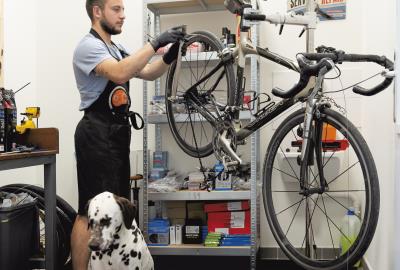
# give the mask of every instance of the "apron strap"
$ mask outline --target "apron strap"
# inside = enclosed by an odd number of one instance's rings
[[[130,120],[131,124],[135,130],[139,130],[143,129],[144,125],[144,120],[142,116],[138,113],[137,112],[129,111],[128,114],[128,116]],[[141,124],[139,127],[137,120],[139,118],[141,122]]]

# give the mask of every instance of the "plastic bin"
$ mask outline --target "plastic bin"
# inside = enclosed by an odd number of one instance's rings
[[[35,201],[28,203],[19,205],[14,207],[0,208],[0,269],[16,269],[21,270],[30,269],[30,265],[29,258],[39,253],[39,212]]]

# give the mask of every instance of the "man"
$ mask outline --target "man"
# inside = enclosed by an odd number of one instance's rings
[[[129,79],[136,77],[148,80],[154,80],[163,74],[171,63],[176,59],[179,47],[179,41],[185,35],[177,28],[173,28],[163,33],[132,55],[128,55],[121,46],[116,46],[111,40],[111,36],[121,33],[125,17],[123,0],[86,0],[86,9],[92,23],[92,29],[80,42],[75,50],[73,60],[73,66],[78,89],[81,97],[81,103],[79,109],[85,112],[76,129],[75,136],[75,145],[77,165],[79,202],[78,216],[74,224],[71,239],[72,260],[74,270],[86,270],[88,262],[88,222],[84,208],[89,199],[106,190],[127,198],[129,194],[129,150],[131,130],[129,119],[129,108],[130,104],[129,89]],[[163,58],[148,64],[150,59],[158,49],[170,43],[174,44]],[[134,116],[131,123],[138,128]]]

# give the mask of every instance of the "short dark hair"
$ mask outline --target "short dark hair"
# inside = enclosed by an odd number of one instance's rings
[[[92,22],[93,20],[93,8],[94,6],[98,6],[102,9],[104,9],[104,5],[106,0],[86,0],[86,7],[87,13]]]

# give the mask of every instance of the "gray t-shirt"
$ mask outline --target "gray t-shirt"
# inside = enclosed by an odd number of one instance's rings
[[[79,108],[81,111],[87,108],[94,103],[103,91],[108,83],[108,79],[104,77],[96,75],[95,70],[94,70],[97,65],[107,59],[113,57],[119,59],[123,59],[117,47],[113,45],[109,46],[105,44],[100,40],[89,33],[78,43],[73,56],[73,67],[77,86],[80,93],[81,101]],[[121,45],[118,45],[120,49],[125,50]]]

